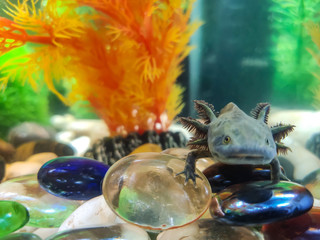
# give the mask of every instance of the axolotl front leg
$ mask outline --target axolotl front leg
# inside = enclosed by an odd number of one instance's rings
[[[271,178],[272,184],[275,184],[279,182],[281,177],[283,179],[290,181],[290,179],[289,179],[282,173],[280,163],[277,157],[276,157],[270,162]]]
[[[194,150],[190,152],[189,153],[187,156],[185,167],[183,171],[178,173],[177,174],[177,175],[184,174],[186,178],[185,181],[186,182],[190,181],[189,180],[190,178],[193,182],[195,186],[196,184],[196,177],[200,177],[199,178],[201,177],[195,173],[195,171],[196,167],[195,167],[197,159],[207,157],[212,157],[211,153],[208,151]]]

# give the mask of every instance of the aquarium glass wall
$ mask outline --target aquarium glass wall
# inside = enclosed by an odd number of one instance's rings
[[[317,48],[308,31],[308,24],[319,22],[319,2],[306,0],[290,1],[255,1],[251,0],[239,1],[228,0],[224,1],[204,1],[197,1],[193,15],[193,19],[201,19],[204,23],[193,37],[192,41],[197,47],[191,54],[189,58],[190,86],[188,92],[191,99],[203,98],[208,101],[214,103],[218,109],[233,100],[248,111],[257,102],[270,102],[274,105],[291,108],[299,108],[314,109],[318,102],[316,90],[320,86],[316,75],[319,70],[316,59],[312,56],[311,51],[317,52]]]

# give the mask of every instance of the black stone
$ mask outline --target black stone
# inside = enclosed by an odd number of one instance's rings
[[[213,194],[220,191],[231,185],[241,183],[252,181],[271,180],[270,169],[268,166],[264,166],[242,165],[229,165],[218,162],[212,165],[203,171],[204,174],[207,178],[211,186]],[[283,178],[280,179],[284,180]]]
[[[130,154],[133,150],[142,145],[147,143],[151,143],[160,145],[162,149],[181,147],[186,147],[187,141],[186,137],[182,133],[178,132],[173,133],[171,132],[162,132],[159,134],[154,131],[147,131],[140,135],[135,132],[129,133],[127,137],[118,136],[112,137],[106,137],[97,141],[92,148],[87,151],[84,155],[86,157],[95,159],[104,162],[110,166],[120,159]]]

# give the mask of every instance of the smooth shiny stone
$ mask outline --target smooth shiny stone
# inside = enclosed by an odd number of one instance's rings
[[[298,217],[282,221],[269,224],[263,225],[262,230],[265,240],[283,239],[302,240],[313,240],[320,239],[320,207],[313,207],[309,212],[302,215]]]
[[[46,162],[54,158],[58,157],[56,154],[47,152],[45,153],[39,153],[31,156],[27,159],[25,161],[21,161],[10,163],[12,164],[7,164],[6,172],[4,180],[10,179],[15,177],[19,177],[25,175],[33,174],[37,174],[42,165]]]
[[[157,240],[180,240],[184,239],[195,240],[258,240],[263,239],[263,236],[255,230],[245,227],[235,226],[231,226],[220,223],[212,219],[200,219],[193,223],[180,228],[167,230],[163,232],[158,235]]]
[[[142,145],[133,150],[129,155],[140,153],[147,152],[161,152],[162,150],[161,145],[150,143],[146,143]]]
[[[19,203],[12,201],[0,201],[0,236],[4,236],[13,232],[18,229],[22,227],[28,222],[29,218],[29,214],[27,210],[24,206]]]
[[[0,240],[41,240],[41,239],[38,235],[31,233],[14,233],[9,235],[8,235],[4,237],[1,237]]]
[[[190,181],[185,185],[185,175],[175,175],[184,169],[185,161],[170,155],[158,153],[142,153],[122,158],[112,166],[106,175],[103,184],[103,194],[109,206],[125,221],[133,223],[142,227],[154,230],[162,230],[182,226],[196,220],[205,212],[209,205],[211,197],[211,188],[205,176],[199,171],[195,172],[202,178],[197,178],[196,182],[196,186]]]
[[[55,134],[53,130],[54,129],[49,129],[34,122],[25,122],[16,126],[11,129],[8,135],[9,142],[15,146],[13,147],[17,147],[22,144],[28,142],[37,140],[48,139],[53,139]]]
[[[113,212],[107,204],[103,196],[101,195],[91,199],[87,201],[77,208],[59,227],[59,231],[63,231],[72,229],[81,228],[85,228],[111,225],[116,223],[123,222],[123,220],[120,220],[118,216]],[[87,220],[90,219],[90,221]]]
[[[259,167],[251,165],[229,165],[221,163],[216,163],[203,170],[203,174],[207,177],[212,189],[212,192],[216,193],[222,190],[231,185],[236,184],[242,183],[250,181],[256,181],[269,180],[271,179],[270,172],[270,168],[265,166]]]
[[[320,199],[320,169],[317,169],[309,174],[302,180],[302,184],[311,192],[314,197],[315,198]]]
[[[32,232],[33,233],[37,235],[42,239],[45,239],[50,236],[57,233],[58,232],[58,228],[38,228],[38,229]]]
[[[57,142],[58,141],[51,140],[47,139],[49,140],[39,140],[25,143],[19,146],[16,150],[16,152],[14,156],[14,161],[24,161],[31,156],[35,154],[47,152],[51,152],[56,154],[58,156],[70,156],[74,155],[74,149],[70,146],[66,144]]]
[[[304,187],[298,184],[291,182],[280,182],[271,186],[269,181],[261,181],[244,184],[239,184],[233,185],[223,190],[216,194],[220,209],[224,215],[218,214],[217,206],[213,207],[214,203],[210,208],[212,214],[218,221],[232,225],[256,225],[269,223],[299,216],[310,210],[313,204],[313,197],[309,191]]]
[[[44,228],[53,227],[59,227],[62,222],[81,204],[81,201],[68,200],[57,197],[49,193],[41,188],[37,180],[37,175],[28,175],[9,180],[0,184],[0,200],[10,200],[18,202],[24,205],[28,210],[30,215],[30,219],[27,225],[31,226]]]
[[[11,161],[12,161],[14,155],[16,150],[15,149],[10,143],[8,143],[0,138],[0,155],[2,159],[3,157],[3,160],[7,163]]]
[[[142,229],[132,225],[128,224],[115,224],[117,225],[106,226],[108,227],[86,228],[77,229],[66,231],[60,232],[47,238],[46,240],[75,240],[84,239],[105,240],[114,240],[118,239],[129,240],[148,240],[150,239],[147,233]]]
[[[5,175],[6,171],[6,165],[4,160],[0,155],[0,182],[2,181]]]
[[[65,198],[75,200],[87,200],[102,194],[101,183],[109,167],[105,164],[92,159],[77,157],[59,157],[44,164],[40,169],[38,173],[38,179],[39,183],[45,190],[54,195]]]

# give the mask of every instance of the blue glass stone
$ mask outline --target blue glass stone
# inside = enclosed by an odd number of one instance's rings
[[[102,194],[102,181],[109,167],[105,164],[91,159],[79,157],[59,157],[45,163],[40,169],[38,173],[38,180],[41,187],[50,193],[57,196],[74,200],[87,200]]]
[[[283,181],[276,184],[270,184],[270,181],[258,181],[260,182],[255,182],[233,185],[223,190],[215,195],[220,206],[220,211],[217,211],[217,204],[212,204],[210,208],[211,214],[220,222],[232,225],[256,225],[269,223],[299,216],[310,210],[313,205],[313,197],[309,191],[304,187],[296,183]],[[223,213],[217,215],[217,212]]]
[[[147,232],[138,227],[128,224],[118,224],[105,227],[85,228],[69,230],[59,232],[47,238],[46,240],[75,240],[84,239],[105,240],[113,240],[120,239],[127,240],[125,239],[136,240],[150,240],[149,236],[148,236]]]
[[[41,240],[41,239],[38,235],[31,233],[14,233],[9,235],[8,235],[4,237],[1,237],[0,240]]]
[[[207,178],[211,186],[213,194],[222,190],[231,185],[236,184],[252,181],[257,181],[270,180],[271,178],[270,172],[270,168],[266,166],[241,165],[232,165],[224,164],[219,162],[212,165],[205,169],[203,173]]]

